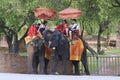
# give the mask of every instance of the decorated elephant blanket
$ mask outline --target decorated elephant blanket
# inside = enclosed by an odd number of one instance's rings
[[[46,45],[45,46],[45,58],[49,60],[52,58],[52,49],[50,48]]]
[[[31,41],[36,38],[36,36],[32,36],[32,37],[30,36],[26,36],[25,39],[25,43],[27,44]]]
[[[80,60],[84,49],[84,47],[83,43],[81,39],[78,39],[74,40],[74,42],[70,42],[70,60],[75,60],[76,61]]]

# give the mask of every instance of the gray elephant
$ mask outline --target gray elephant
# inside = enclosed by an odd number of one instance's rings
[[[45,40],[38,38],[36,38],[32,40],[27,39],[29,40],[27,41],[26,39],[27,44],[28,42],[27,47],[28,59],[28,73],[31,73],[38,74],[38,72],[39,70],[40,72],[39,73],[43,74],[45,73],[46,75],[48,73],[47,70],[48,65],[49,61],[49,59],[47,57],[52,56],[48,53],[45,52],[48,50],[48,47],[45,45],[49,44],[47,42],[49,41],[43,41]],[[45,36],[44,36],[47,40],[49,37],[49,33]],[[45,53],[47,56],[46,58]],[[39,66],[40,63],[40,68]],[[50,55],[47,55],[48,54]]]
[[[61,32],[57,31],[51,32],[50,30],[46,30],[48,31],[44,31],[46,32],[43,34],[45,41],[49,46],[50,47],[55,48],[53,59],[52,71],[50,72],[53,74],[55,74],[57,66],[59,60],[59,56],[61,56],[62,60],[62,74],[67,74],[66,69],[66,64],[69,58],[69,54],[70,52],[69,47],[70,47],[69,45],[69,41],[67,39]],[[84,42],[83,41],[84,45],[84,48],[85,46],[82,57],[81,56],[81,60],[84,66],[86,74],[89,75],[90,75],[88,67],[87,60],[86,47]],[[79,72],[79,61],[72,61],[72,62],[75,67],[75,71],[74,71],[76,75],[77,75],[81,74]],[[47,37],[46,36],[49,31],[51,34],[49,38]]]
[[[43,40],[39,38],[36,38],[34,39],[30,42],[27,44],[27,48],[28,58],[28,71],[29,73],[38,74],[38,73],[43,74],[45,73],[45,59],[44,58],[45,54],[45,50],[44,41]],[[38,67],[38,66],[39,62],[40,64],[39,69]],[[37,71],[39,70],[40,72]]]

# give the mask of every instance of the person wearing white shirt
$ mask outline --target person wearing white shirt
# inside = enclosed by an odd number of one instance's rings
[[[44,31],[47,29],[47,23],[48,23],[45,19],[42,23],[42,24],[37,25],[39,26],[38,31],[38,33],[42,36]],[[42,37],[41,37],[42,39],[44,38]]]
[[[75,33],[76,30],[79,30],[79,27],[77,23],[76,24],[77,20],[76,19],[72,19],[72,24],[69,29],[70,40],[71,39],[72,41],[72,33]]]

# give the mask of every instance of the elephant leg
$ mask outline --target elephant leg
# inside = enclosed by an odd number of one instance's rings
[[[32,57],[30,56],[28,56],[28,73],[30,73],[31,74],[33,70],[32,65]]]
[[[65,75],[67,74],[67,64],[68,58],[63,55],[62,58],[62,74]]]
[[[34,49],[32,45],[28,44],[27,46],[27,50],[28,58],[27,56],[28,68],[28,73],[32,73],[33,69],[32,66],[32,62],[34,51]]]
[[[45,74],[48,74],[47,70],[49,62],[49,60],[45,58],[45,67],[44,68]]]
[[[42,55],[39,59],[40,65],[40,74],[44,74],[45,73],[44,69],[45,65],[44,57]]]
[[[55,73],[57,70],[57,66],[59,59],[59,58],[58,54],[55,54],[53,58],[53,62],[51,74],[55,74]]]
[[[88,70],[88,65],[87,58],[86,51],[85,51],[82,56],[81,61],[85,69],[85,71],[86,75],[90,75],[89,68]]]
[[[33,74],[38,74],[37,70],[39,62],[37,56],[33,56],[32,62]]]
[[[80,75],[79,68],[79,61],[72,61],[73,66],[74,64],[74,69],[75,75]]]

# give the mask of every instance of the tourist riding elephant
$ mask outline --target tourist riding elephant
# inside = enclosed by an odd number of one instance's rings
[[[45,73],[45,68],[44,70],[45,66],[45,60],[44,62],[45,50],[44,41],[43,40],[39,38],[36,38],[34,39],[30,42],[27,44],[27,48],[28,58],[28,72],[30,73],[37,74],[39,69],[41,71],[38,73],[43,74]],[[40,62],[40,66],[38,70],[38,65]]]
[[[53,74],[55,74],[57,66],[59,60],[59,56],[61,56],[62,60],[62,74],[67,74],[66,69],[66,64],[69,58],[70,54],[70,47],[68,39],[60,32],[58,31],[54,31],[49,38],[45,37],[44,37],[45,41],[49,46],[50,47],[55,48],[53,59],[52,71],[50,72]],[[90,74],[88,69],[87,60],[86,48],[84,48],[83,54],[81,58],[81,60],[84,66],[86,74],[89,75]],[[78,67],[79,61],[72,61],[72,62],[75,67],[75,74],[79,74],[79,70]],[[44,36],[47,35],[47,32],[50,32],[50,30],[46,30],[48,31],[45,31]]]

